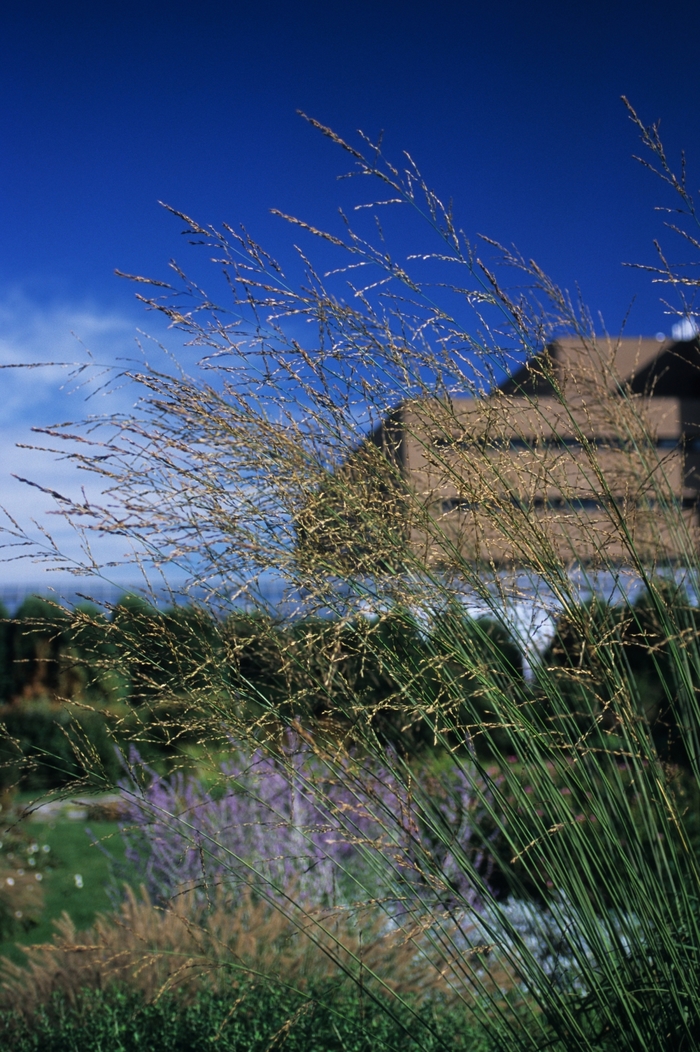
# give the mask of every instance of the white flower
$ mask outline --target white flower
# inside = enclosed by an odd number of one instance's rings
[[[49,845],[45,843],[42,847],[42,852],[47,853],[51,850]]]
[[[15,882],[14,878],[10,877],[9,876],[6,880],[7,885],[12,886],[16,883]]]
[[[38,873],[35,873],[35,879],[40,882],[43,878],[42,874],[40,872],[36,872]]]
[[[81,874],[74,874],[75,887],[80,889],[83,888],[83,878]]]

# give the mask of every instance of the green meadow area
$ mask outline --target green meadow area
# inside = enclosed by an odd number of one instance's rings
[[[39,910],[31,916],[26,931],[19,922],[10,936],[6,933],[0,944],[0,955],[19,963],[27,959],[20,948],[25,945],[50,941],[55,931],[54,922],[66,911],[79,931],[89,928],[97,912],[111,910],[114,904],[108,893],[111,877],[110,861],[95,843],[100,842],[116,860],[123,860],[124,846],[116,822],[76,820],[59,817],[51,821],[30,821],[23,825],[25,851],[17,850],[12,869],[23,868],[29,872],[27,848],[37,843],[42,858],[41,881],[42,902]],[[12,906],[11,889],[5,885],[4,898]],[[7,867],[7,853],[3,845],[2,861]],[[19,865],[24,855],[24,866]]]

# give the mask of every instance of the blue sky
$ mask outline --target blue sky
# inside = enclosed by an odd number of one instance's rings
[[[664,233],[655,205],[666,202],[660,185],[631,158],[639,142],[619,100],[624,92],[647,122],[658,119],[672,161],[686,148],[691,190],[700,184],[700,85],[695,60],[700,14],[697,2],[556,2],[364,2],[234,2],[44,3],[28,0],[3,10],[0,38],[0,223],[0,355],[2,362],[75,357],[73,331],[105,362],[130,353],[135,326],[148,326],[128,284],[114,277],[114,268],[164,277],[170,257],[186,257],[177,222],[156,205],[160,198],[205,223],[241,222],[283,261],[291,252],[290,230],[268,213],[272,206],[299,215],[318,226],[333,226],[345,189],[335,178],[346,166],[338,152],[295,114],[299,108],[350,138],[358,127],[375,136],[383,128],[387,153],[397,159],[408,149],[440,196],[453,199],[457,219],[469,237],[482,233],[516,246],[572,291],[578,284],[589,307],[615,333],[629,312],[627,332],[646,335],[671,329],[657,292],[642,272],[621,267],[623,261],[654,262],[652,239]],[[79,395],[69,395],[55,370],[11,375],[3,371],[0,501],[23,518],[43,515],[43,497],[12,480],[11,472],[69,483],[70,467],[12,450],[16,441],[27,441],[29,426],[80,415]],[[4,581],[40,578],[39,566],[0,570]]]

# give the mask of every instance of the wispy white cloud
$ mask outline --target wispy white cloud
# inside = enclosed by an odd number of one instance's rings
[[[83,486],[92,500],[100,493],[95,479],[77,471],[74,462],[26,446],[46,444],[31,428],[51,426],[55,423],[118,410],[134,400],[132,391],[123,387],[103,388],[104,382],[117,373],[136,352],[134,317],[89,305],[63,304],[48,306],[38,304],[16,290],[0,298],[0,503],[31,536],[42,543],[41,527],[50,531],[60,548],[78,559],[79,549],[74,531],[56,512],[59,504],[37,486],[71,496],[79,496]],[[39,561],[22,560],[0,564],[0,587],[20,583],[42,588],[48,580],[46,567]],[[121,558],[124,547],[113,539],[93,539],[100,559]],[[20,476],[38,485],[30,487],[13,476]]]
[[[71,379],[74,368],[88,365],[96,378],[101,368],[111,369],[133,349],[134,320],[126,315],[93,307],[61,305],[53,306],[39,306],[17,291],[0,298],[0,363],[2,367],[2,401],[0,405],[0,419],[4,427],[13,417],[25,418],[28,412],[37,411],[52,404],[58,406],[75,386]]]

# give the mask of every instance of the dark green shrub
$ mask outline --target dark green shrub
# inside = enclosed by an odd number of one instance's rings
[[[614,700],[621,690],[627,696],[640,725],[646,728],[650,744],[663,762],[690,767],[688,743],[697,740],[699,729],[694,726],[692,694],[700,688],[691,651],[695,648],[700,626],[700,612],[689,603],[684,592],[669,581],[658,580],[653,594],[646,593],[635,603],[614,606],[594,600],[573,611],[559,623],[555,640],[542,662],[554,675],[560,697],[560,707],[552,706],[551,683],[547,698],[541,696],[538,701],[547,708],[554,724],[575,721],[582,733],[592,735],[600,747],[610,751],[624,747],[623,735]],[[668,622],[668,612],[673,616],[673,627]]]
[[[12,684],[12,662],[11,639],[12,627],[6,607],[0,602],[0,705],[10,698]]]
[[[473,726],[474,743],[490,756],[487,728],[496,721],[484,697],[476,666],[488,676],[495,675],[506,690],[510,681],[521,682],[521,654],[503,628],[491,621],[474,621],[459,610],[440,616],[427,633],[413,618],[398,610],[377,620],[305,619],[285,628],[264,617],[230,617],[224,628],[235,691],[249,703],[264,708],[272,706],[290,722],[298,715],[334,724],[347,733],[349,724],[408,755],[432,745],[435,737],[423,718],[426,710],[442,709],[463,715],[464,702],[469,698],[479,706],[481,723]],[[422,709],[416,708],[415,697],[421,697]]]
[[[470,1023],[465,1010],[422,1009],[421,1016],[429,1026],[420,1027],[421,1038],[413,1040],[411,1034],[416,1031],[416,1022],[409,1009],[399,1007],[395,1017],[353,989],[322,989],[300,995],[274,985],[248,983],[234,987],[227,998],[205,992],[189,1005],[169,995],[149,1005],[139,994],[123,991],[87,991],[73,1004],[57,998],[30,1020],[8,1014],[0,1018],[0,1045],[15,1052],[142,1052],[147,1049],[174,1052],[203,1052],[214,1047],[222,1052],[265,1052],[283,1046],[287,1052],[382,1052],[402,1048],[439,1052],[484,1052],[489,1047]]]
[[[106,637],[119,654],[123,667],[128,670],[130,681],[129,699],[133,705],[204,688],[211,689],[212,681],[221,669],[221,650],[214,620],[210,614],[195,606],[177,607],[162,611],[137,596],[127,595],[115,606]]]
[[[76,780],[83,780],[98,790],[114,783],[120,772],[119,763],[105,719],[101,713],[75,709],[70,705],[39,698],[20,701],[0,708],[0,718],[8,733],[0,743],[0,786],[18,785],[25,789],[39,791],[60,787]]]
[[[64,634],[70,623],[70,614],[55,603],[36,596],[28,596],[21,605],[11,624],[10,642],[12,659],[11,697],[50,696],[60,693],[69,697],[75,690],[72,674],[61,667],[61,653],[65,646]]]

